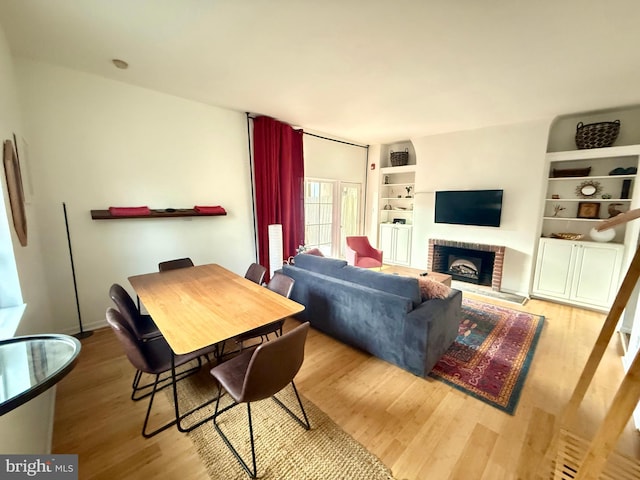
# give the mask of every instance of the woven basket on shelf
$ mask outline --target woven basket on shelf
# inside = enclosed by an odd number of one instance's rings
[[[612,122],[602,122],[584,125],[581,121],[577,125],[575,138],[576,146],[580,149],[600,148],[612,146],[619,133],[620,127],[620,120],[616,120]]]
[[[392,151],[390,153],[390,158],[391,166],[403,166],[408,164],[408,149],[405,149],[405,151],[400,151],[396,152]]]

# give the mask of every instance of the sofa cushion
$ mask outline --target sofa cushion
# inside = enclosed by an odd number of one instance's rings
[[[341,269],[347,265],[347,261],[302,253],[294,256],[294,263],[296,267],[322,274],[339,278],[338,273]]]
[[[428,300],[436,298],[440,299],[444,299],[448,297],[451,292],[451,288],[444,284],[427,277],[419,277],[418,282],[422,299],[424,300]]]
[[[417,280],[414,278],[397,275],[387,274],[380,272],[347,265],[337,272],[337,278],[348,281],[396,295],[409,299],[415,308],[422,303],[422,300]]]

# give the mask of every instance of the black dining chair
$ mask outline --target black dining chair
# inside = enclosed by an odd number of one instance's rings
[[[268,339],[269,334],[273,333],[277,336],[281,334],[283,325],[285,320],[282,319],[270,324],[259,327],[239,335],[234,339],[240,346],[241,351],[245,341],[256,338],[260,338],[260,343]],[[281,295],[286,298],[290,297],[295,281],[293,278],[279,272],[275,272],[274,276],[268,284],[266,288]]]
[[[310,430],[310,424],[293,380],[302,365],[304,358],[304,348],[309,326],[306,322],[275,339],[264,343],[253,350],[246,350],[239,355],[211,369],[210,373],[218,381],[218,392],[213,423],[214,427],[246,472],[253,478],[257,478],[257,471],[251,409],[251,403],[271,397],[281,407],[306,430]],[[246,402],[247,410],[252,462],[251,469],[219,427],[218,417],[227,410]],[[296,415],[275,396],[291,383],[303,418]],[[223,387],[234,402],[220,410],[220,400]]]
[[[183,258],[165,261],[159,263],[158,266],[159,271],[162,272],[177,269],[190,267],[194,266],[194,265],[191,259],[187,257]],[[141,311],[141,305],[139,297],[136,298],[138,311]]]
[[[263,285],[266,272],[266,268],[261,265],[256,263],[252,263],[247,270],[244,277],[250,280],[259,285]]]
[[[128,293],[120,284],[114,283],[110,288],[109,293],[110,297],[114,302],[120,312],[125,318],[138,338],[142,340],[149,340],[162,335],[153,321],[150,315],[141,314],[134,303],[131,297]]]
[[[186,257],[187,258],[183,258],[165,261],[159,263],[158,266],[159,271],[162,272],[178,269],[191,267],[195,266],[193,262],[190,258]]]
[[[160,331],[153,321],[150,315],[146,315],[140,314],[128,292],[120,285],[116,283],[111,286],[109,293],[119,312],[127,323],[130,329],[138,340],[143,342],[154,341],[158,339],[164,340]],[[137,369],[132,382],[132,390],[131,399],[137,401],[151,395],[151,389],[153,386],[153,382],[141,384],[143,372]],[[170,385],[171,376],[165,376],[159,379],[160,390]],[[180,377],[189,375],[198,371],[200,366],[178,372]]]
[[[150,315],[141,314],[128,293],[121,285],[115,283],[110,287],[109,294],[119,311],[138,340],[143,341],[148,341],[157,339],[162,337],[161,333],[153,321]],[[132,382],[132,390],[131,399],[136,401],[150,395],[150,389],[153,384],[149,383],[141,385],[142,372],[137,369]],[[163,378],[160,383],[164,385],[169,378]]]
[[[173,376],[172,371],[177,367],[185,365],[193,361],[197,362],[196,370],[202,366],[201,356],[211,352],[211,347],[183,355],[174,355],[170,347],[164,338],[160,337],[152,341],[141,341],[135,334],[128,322],[118,310],[109,307],[106,313],[106,319],[116,335],[129,361],[138,371],[155,376],[151,392],[136,400],[150,396],[149,402],[142,429],[142,435],[146,438],[151,437],[177,423],[179,415],[177,403],[175,406],[176,418],[150,432],[147,431],[150,414],[157,391],[169,385],[175,387],[175,383],[189,376],[182,374]],[[169,383],[159,388],[162,382],[161,375],[169,372]],[[189,372],[194,369],[189,369],[182,373]],[[174,389],[174,399],[177,397]]]

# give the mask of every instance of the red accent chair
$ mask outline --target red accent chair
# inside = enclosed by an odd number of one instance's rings
[[[382,267],[383,261],[383,252],[371,246],[367,236],[346,236],[346,259],[348,264],[359,267],[368,268]]]

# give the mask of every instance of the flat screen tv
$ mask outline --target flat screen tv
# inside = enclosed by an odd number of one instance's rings
[[[503,190],[466,190],[464,191],[436,191],[435,204],[435,223],[439,223],[496,227],[500,227],[503,194]]]

